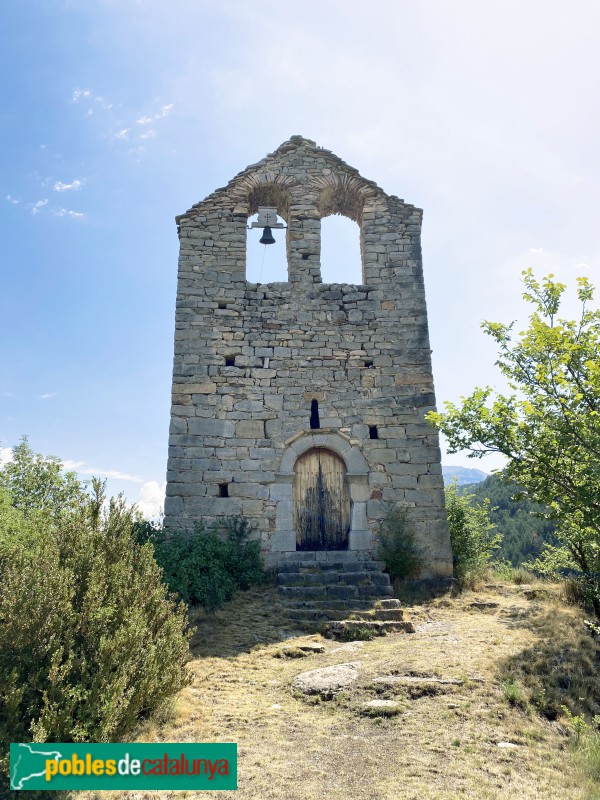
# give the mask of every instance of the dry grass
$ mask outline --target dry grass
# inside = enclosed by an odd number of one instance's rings
[[[166,800],[169,795],[222,799],[229,794],[237,800],[456,800],[465,798],[475,800],[589,800],[597,796],[573,757],[569,727],[559,707],[564,703],[575,713],[598,713],[600,698],[598,648],[583,629],[581,612],[523,586],[493,584],[474,593],[435,599],[407,609],[418,631],[349,644],[325,641],[326,651],[301,658],[276,658],[283,646],[323,640],[288,629],[268,592],[246,592],[215,616],[197,615],[198,632],[192,645],[194,681],[180,696],[172,719],[160,727],[148,725],[140,739],[148,741],[238,741],[239,785],[238,792],[136,793],[136,799]],[[356,686],[330,701],[308,700],[293,693],[290,682],[301,671],[348,661],[360,663],[360,679]],[[365,714],[364,703],[375,698],[399,700],[401,713],[389,717]],[[416,681],[375,683],[377,676],[450,677],[460,683],[436,684]],[[504,688],[509,680],[519,688],[519,702],[511,702]],[[517,747],[498,747],[499,742],[509,742]]]

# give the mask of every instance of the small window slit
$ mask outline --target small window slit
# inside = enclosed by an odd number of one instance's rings
[[[311,402],[310,425],[310,429],[320,429],[320,423],[318,402],[315,398]]]

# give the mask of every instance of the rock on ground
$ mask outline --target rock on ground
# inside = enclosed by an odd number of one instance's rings
[[[358,665],[354,663],[346,663],[313,670],[299,674],[293,681],[293,688],[307,695],[320,695],[326,698],[331,698],[338,692],[352,685],[358,679]]]

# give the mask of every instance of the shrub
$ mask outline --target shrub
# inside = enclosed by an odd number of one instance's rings
[[[508,703],[511,705],[522,707],[526,705],[521,687],[519,685],[513,678],[507,677],[502,683],[502,688],[504,696]]]
[[[531,583],[538,579],[536,575],[523,567],[514,567],[509,561],[496,561],[491,564],[495,576],[500,579],[518,585],[522,585]]]
[[[419,572],[422,566],[422,555],[414,540],[414,532],[405,510],[396,507],[389,509],[379,528],[378,537],[378,557],[383,561],[392,581],[415,577]]]
[[[123,738],[145,717],[166,704],[189,680],[187,615],[185,606],[170,601],[150,544],[139,546],[132,534],[136,511],[128,508],[121,496],[104,504],[103,484],[95,479],[92,497],[82,494],[59,514],[33,513],[26,519],[28,536],[22,537],[22,526],[13,524],[19,535],[12,538],[10,548],[0,548],[0,740],[5,741],[111,741]],[[11,537],[2,517],[4,540]]]
[[[152,542],[156,559],[162,568],[164,577],[171,591],[177,594],[189,605],[201,605],[211,611],[228,601],[238,589],[247,589],[263,581],[264,575],[260,552],[260,542],[248,539],[254,528],[244,518],[231,517],[207,527],[202,521],[196,524],[193,534],[189,535],[183,532],[172,532],[146,523],[138,527],[138,540]]]
[[[499,547],[502,535],[492,533],[494,526],[490,521],[488,511],[489,501],[482,504],[476,504],[472,502],[473,495],[465,492],[458,493],[456,483],[446,487],[446,506],[453,556],[454,575],[461,588],[474,585],[483,575],[489,566],[494,550]]]
[[[571,549],[564,545],[554,546],[546,542],[540,557],[530,562],[524,563],[524,567],[533,571],[537,574],[559,581],[563,581],[564,587],[564,593],[568,601],[578,604],[587,609],[593,609],[600,618],[600,557],[597,546],[589,548],[585,557],[586,569],[582,570],[578,562],[583,556],[578,559],[573,557]],[[572,537],[570,541],[573,546],[578,535],[578,531],[569,530],[567,524],[559,527],[560,538],[565,539]]]

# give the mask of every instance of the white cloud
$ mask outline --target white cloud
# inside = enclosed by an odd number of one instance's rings
[[[83,99],[92,98],[92,92],[88,89],[83,90],[79,89],[75,89],[72,95],[71,101],[75,103],[79,102]]]
[[[140,483],[144,480],[138,476],[116,470],[105,470],[96,468],[90,469],[82,470],[83,474],[89,474],[98,475],[119,480],[129,481],[137,483]]]
[[[39,396],[39,399],[49,399],[54,397],[58,394],[55,392],[51,393],[45,393]]]
[[[113,138],[118,139],[124,139],[128,138],[128,133],[129,135],[130,128],[124,128],[115,133]]]
[[[0,467],[1,467],[13,461],[13,455],[12,448],[0,448]]]
[[[162,514],[165,499],[166,483],[160,484],[154,480],[143,484],[140,489],[138,499],[135,504],[146,519],[153,520],[159,518]]]
[[[85,461],[79,461],[71,460],[63,460],[63,468],[68,471],[76,471],[80,467],[85,465]]]
[[[173,108],[175,104],[171,103],[160,106],[160,111],[152,116],[147,116],[143,115],[136,120],[137,124],[142,125],[147,125],[168,115]]]
[[[156,131],[152,129],[150,129],[140,134],[139,139],[144,140],[150,139],[156,137]]]
[[[65,183],[61,181],[54,182],[53,190],[59,192],[73,190],[79,190],[83,185],[83,181],[76,179],[69,183]]]
[[[14,198],[9,194],[7,195],[6,196],[6,200],[12,204],[14,205],[19,204],[20,201],[19,200]]]
[[[110,109],[114,106],[111,102],[107,102],[104,97],[97,95],[92,91],[88,89],[75,89],[72,94],[71,102],[76,103],[80,103],[84,102],[91,103],[95,103],[101,106],[101,108],[106,110]],[[90,107],[85,114],[89,117],[93,112]]]
[[[63,468],[67,470],[74,471],[82,475],[89,475],[110,478],[123,481],[130,481],[136,483],[143,483],[143,479],[139,476],[117,470],[111,470],[95,467],[89,467],[85,461],[77,461],[67,459],[63,461]]]
[[[47,205],[49,199],[42,199],[30,205],[30,210],[32,215],[35,215],[39,213],[40,209]]]
[[[85,217],[85,215],[83,212],[79,212],[72,210],[66,209],[61,207],[61,208],[54,210],[53,213],[55,216],[62,217],[67,217],[75,219],[79,219]]]

